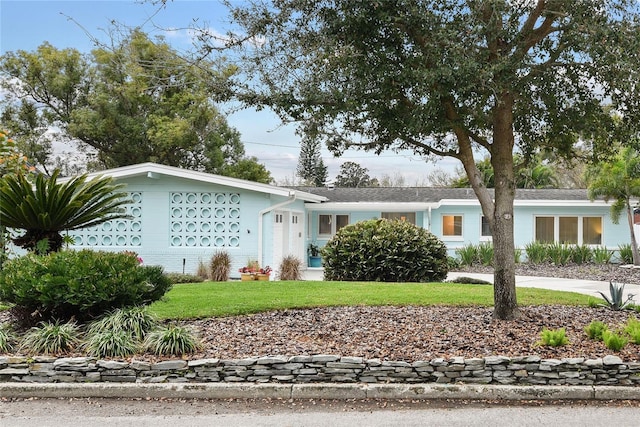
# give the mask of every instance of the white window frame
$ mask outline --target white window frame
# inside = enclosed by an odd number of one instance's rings
[[[589,246],[602,246],[604,241],[604,217],[601,215],[585,215],[557,214],[552,215],[544,214],[534,215],[533,228],[533,240],[537,242],[536,238],[537,230],[536,231],[537,223],[537,218],[553,218],[554,222],[554,230],[553,243],[560,243],[560,218],[577,218],[577,243],[571,243],[579,246],[585,244]],[[584,243],[584,218],[599,218],[601,223],[602,233],[600,237],[600,243],[596,244],[590,244]]]
[[[335,235],[336,231],[337,217],[342,216],[347,217],[347,224],[350,224],[350,214],[318,214],[318,227],[317,229],[318,233],[318,237],[326,237]],[[320,223],[321,225],[320,219],[322,216],[326,216],[330,217],[330,222],[331,228],[330,233],[320,233]]]
[[[479,232],[480,238],[479,236],[480,241],[492,241],[493,237],[492,234],[486,235],[483,234],[483,219],[484,221],[486,217],[483,215],[481,215],[480,218],[480,234]],[[488,227],[488,223],[487,221],[487,225]],[[489,231],[492,233],[490,229]]]
[[[448,213],[446,214],[442,214],[441,219],[441,234],[443,240],[456,241],[464,241],[464,215],[459,213]],[[460,217],[461,219],[460,224],[461,222],[461,230],[460,235],[447,235],[444,233],[445,223],[445,217]]]

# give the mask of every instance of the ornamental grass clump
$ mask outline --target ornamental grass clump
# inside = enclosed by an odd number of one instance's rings
[[[180,355],[192,353],[201,347],[198,341],[187,328],[175,325],[169,325],[169,326],[157,329],[149,333],[144,343],[144,348],[148,351],[156,355]]]
[[[301,280],[302,274],[301,272],[302,262],[298,257],[290,255],[283,258],[280,265],[279,270],[279,280],[287,281],[294,280]]]
[[[6,324],[2,324],[0,327],[0,353],[8,353],[12,351],[14,344],[16,340],[14,334]]]
[[[65,323],[53,322],[41,322],[38,326],[30,329],[24,336],[19,349],[26,351],[31,354],[58,354],[73,350],[80,342],[80,331],[78,326],[72,322]]]
[[[143,340],[147,333],[157,327],[158,323],[156,318],[151,313],[147,307],[139,306],[117,309],[109,313],[98,320],[93,322],[89,325],[88,334],[92,335],[108,331],[123,331],[129,334],[136,340]]]
[[[209,267],[210,279],[217,282],[228,281],[230,277],[231,265],[232,265],[231,258],[228,252],[222,251],[217,251],[211,258]]]
[[[102,330],[98,332],[90,333],[84,347],[85,350],[89,356],[98,357],[126,357],[135,354],[139,348],[139,342],[134,338],[130,332],[120,329],[114,330]]]
[[[405,221],[381,219],[374,219],[343,226],[327,243],[321,251],[323,259],[324,273],[325,280],[399,282],[432,282],[445,280],[448,272],[447,246],[429,231]]]

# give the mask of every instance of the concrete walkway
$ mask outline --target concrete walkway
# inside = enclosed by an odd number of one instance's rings
[[[529,287],[546,289],[560,291],[574,292],[589,295],[597,298],[601,298],[598,290],[608,296],[610,295],[609,286],[609,282],[588,280],[580,280],[559,278],[528,276],[516,276],[516,287]],[[487,274],[454,272],[450,272],[447,277],[447,281],[463,276],[482,280],[493,283],[493,274]],[[624,296],[625,300],[628,295],[633,295],[634,303],[640,304],[640,286],[632,284],[625,285]],[[303,270],[303,280],[322,280],[324,271],[320,268]]]

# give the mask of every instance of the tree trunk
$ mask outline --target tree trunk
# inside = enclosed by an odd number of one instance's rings
[[[515,319],[518,315],[515,280],[514,208],[515,190],[515,181],[513,159],[514,136],[513,125],[513,110],[514,100],[512,95],[508,92],[504,92],[495,107],[493,123],[493,146],[491,160],[494,171],[495,191],[492,224],[494,255],[494,317],[503,320]]]
[[[627,199],[626,205],[628,222],[630,230],[631,242],[632,256],[634,265],[640,265],[640,256],[637,243],[635,234],[634,217],[634,213],[628,200]]]

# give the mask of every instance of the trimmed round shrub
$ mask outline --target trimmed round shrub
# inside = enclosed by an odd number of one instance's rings
[[[430,232],[422,228],[403,221],[380,219],[374,219],[360,222],[341,228],[331,240],[323,247],[322,252],[325,280],[332,280],[398,282],[418,282],[441,281],[445,279],[448,272],[448,258],[445,244]]]
[[[161,298],[171,287],[171,283],[163,273],[162,267],[140,265],[138,258],[129,254],[84,250],[55,252],[47,255],[29,254],[6,262],[0,275],[0,300],[14,305],[14,313],[20,322],[34,323],[45,319],[55,319],[61,321],[72,319],[82,321],[96,317],[117,308],[149,304]]]

